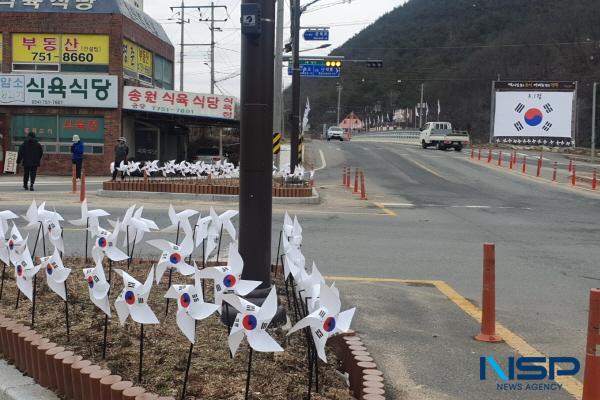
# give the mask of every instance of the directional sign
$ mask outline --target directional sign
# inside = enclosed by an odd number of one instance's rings
[[[310,41],[328,41],[329,39],[329,31],[327,30],[306,30],[303,35],[305,40]]]
[[[336,67],[329,67],[322,65],[304,64],[300,66],[301,72],[301,76],[307,77],[330,78],[336,78],[340,77],[341,72],[340,68]],[[292,68],[288,66],[288,76],[293,74]]]

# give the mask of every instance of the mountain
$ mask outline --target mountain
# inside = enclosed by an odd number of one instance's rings
[[[424,84],[425,100],[429,105],[431,118],[436,118],[438,98],[442,107],[441,119],[451,121],[456,128],[469,130],[476,142],[486,142],[489,135],[490,124],[491,84],[493,80],[556,80],[578,81],[578,125],[576,140],[579,145],[590,143],[592,83],[600,78],[600,3],[596,0],[411,0],[386,14],[330,54],[346,58],[342,70],[342,117],[352,111],[364,118],[379,110],[386,115],[399,108],[414,108],[420,98],[420,84]],[[337,101],[336,79],[318,79],[302,78],[302,105],[308,95],[312,108],[310,123],[316,133],[321,131],[321,124],[335,124]],[[384,60],[384,67],[380,69],[368,68],[361,60]],[[287,110],[291,107],[286,96]]]

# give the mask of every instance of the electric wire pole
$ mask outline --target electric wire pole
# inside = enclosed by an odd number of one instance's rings
[[[291,0],[292,30],[293,53],[292,56],[293,60],[292,73],[292,100],[291,123],[292,123],[291,136],[290,169],[292,173],[298,165],[298,160],[300,125],[300,60],[299,56],[300,38],[300,17],[301,13],[300,4],[300,0]]]
[[[273,126],[273,134],[283,134],[282,118],[283,110],[282,74],[283,62],[283,55],[284,17],[285,5],[283,0],[277,0],[276,29],[275,45],[274,86]],[[275,163],[278,168],[280,167],[280,156],[278,153],[275,157]]]

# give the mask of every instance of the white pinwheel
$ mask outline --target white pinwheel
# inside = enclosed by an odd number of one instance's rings
[[[214,297],[216,305],[222,305],[223,295],[234,293],[241,296],[247,295],[259,286],[263,282],[248,280],[241,280],[244,265],[243,260],[237,249],[235,244],[231,244],[229,248],[228,265],[224,266],[206,268],[197,272],[198,276],[203,279],[210,279],[214,280]]]
[[[198,211],[187,209],[178,213],[175,210],[172,205],[169,205],[168,215],[171,223],[171,225],[163,230],[164,232],[168,232],[170,233],[178,231],[179,228],[183,228],[184,232],[187,234],[192,234],[192,229],[189,220],[194,215],[198,214]]]
[[[18,288],[28,299],[33,300],[33,279],[40,269],[40,266],[34,266],[29,250],[26,248],[21,254],[17,255],[14,261],[15,269],[15,278]]]
[[[142,217],[143,208],[143,206],[133,212],[132,218],[128,218],[128,222],[125,230],[130,232],[124,239],[123,246],[127,246],[128,242],[130,244],[134,243],[137,244],[141,242],[143,238],[145,233],[149,232],[153,229],[158,230],[158,227],[154,221],[147,219]],[[132,230],[128,230],[129,227]]]
[[[304,270],[305,264],[305,257],[297,246],[292,243],[290,243],[285,235],[283,235],[282,239],[284,258],[284,278],[286,279],[290,276],[297,280],[302,270]]]
[[[313,261],[311,273],[309,275],[304,268],[300,270],[300,275],[297,281],[298,287],[298,294],[309,310],[312,312],[319,297],[321,286],[326,284],[322,275]]]
[[[293,236],[294,229],[294,225],[293,221],[289,215],[287,211],[286,211],[284,215],[283,232],[284,235],[288,238],[292,236]]]
[[[4,210],[6,211],[0,211],[0,232],[2,232],[1,236],[0,234],[0,239],[4,239],[5,235],[8,231],[8,221],[12,219],[17,219],[18,215],[9,210]]]
[[[56,246],[52,255],[52,256],[40,258],[40,268],[44,268],[46,275],[46,280],[49,288],[66,301],[66,297],[65,282],[71,272],[71,269],[65,268],[60,256],[59,250]]]
[[[215,226],[216,230],[220,233],[221,229],[225,229],[233,241],[237,240],[236,239],[236,230],[231,221],[231,219],[240,213],[236,210],[228,210],[218,216],[216,212],[211,206],[210,210],[210,214],[212,222]]]
[[[268,334],[266,330],[277,311],[277,298],[275,286],[273,287],[261,307],[259,307],[235,295],[229,294],[225,295],[223,299],[238,311],[236,318],[232,326],[228,341],[229,347],[233,357],[235,355],[245,335],[252,350],[263,352],[282,352],[283,350],[279,344]]]
[[[196,272],[195,281],[195,285],[173,285],[164,296],[165,298],[178,299],[178,311],[176,317],[177,324],[182,332],[191,343],[195,343],[195,321],[207,318],[220,308],[219,305],[204,302],[203,298],[201,278]]]
[[[189,256],[192,252],[194,247],[192,238],[189,236],[186,237],[180,246],[163,239],[149,240],[146,243],[162,251],[162,253],[156,269],[156,281],[158,285],[167,268],[176,268],[180,274],[186,276],[191,275],[195,272],[195,268],[185,262],[185,257]]]
[[[58,213],[41,214],[44,215],[43,225],[46,233],[51,243],[59,250],[64,253],[64,244],[62,234],[62,229],[60,225]],[[47,217],[51,217],[47,219]]]
[[[144,325],[149,324],[158,324],[159,322],[154,313],[147,303],[153,283],[154,269],[154,265],[150,271],[148,277],[143,285],[138,281],[122,270],[118,269],[116,271],[123,279],[124,287],[121,293],[116,300],[114,304],[119,318],[120,324],[124,325],[129,315],[136,322]]]
[[[124,252],[117,248],[117,242],[120,224],[118,220],[112,233],[100,227],[90,228],[89,229],[96,238],[92,253],[95,260],[99,258],[101,259],[102,254],[106,255],[111,261],[122,261],[130,258]]]
[[[356,309],[354,308],[340,313],[341,307],[341,303],[339,297],[334,290],[326,285],[322,285],[320,292],[320,300],[319,308],[298,322],[288,333],[288,335],[304,328],[310,327],[318,356],[325,362],[327,362],[325,348],[326,343],[329,337],[339,332],[346,332],[350,329],[350,325]]]
[[[94,305],[95,305],[110,317],[111,316],[111,312],[108,295],[110,288],[110,284],[107,282],[101,260],[96,260],[96,264],[94,268],[87,268],[83,269],[83,274],[88,287],[90,299]]]
[[[211,216],[202,217],[199,212],[198,219],[194,228],[195,246],[198,247],[204,240],[208,238],[209,234],[209,227],[211,220]],[[216,232],[217,241],[218,239],[218,232]],[[214,248],[210,251],[214,250]]]
[[[87,199],[85,199],[81,205],[81,218],[76,220],[72,220],[68,221],[73,225],[78,226],[85,226],[93,228],[99,226],[99,218],[111,215],[103,209],[88,210]]]
[[[14,264],[12,265],[16,265],[18,259],[21,253],[25,251],[27,247],[27,238],[23,239],[16,225],[13,223],[9,238],[6,242],[6,248],[8,252],[8,260]]]

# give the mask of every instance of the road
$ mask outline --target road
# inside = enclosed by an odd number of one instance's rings
[[[476,321],[433,286],[425,283],[404,284],[401,280],[442,281],[478,307],[481,299],[482,245],[486,241],[497,245],[497,318],[500,323],[540,352],[549,356],[574,356],[583,361],[589,290],[600,282],[597,263],[600,257],[595,228],[600,221],[597,195],[537,181],[469,160],[469,153],[441,152],[401,144],[315,141],[309,145],[318,166],[321,152],[328,166],[317,172],[316,183],[323,200],[321,205],[291,206],[274,206],[273,225],[273,254],[277,247],[276,239],[286,210],[298,216],[304,228],[303,251],[309,264],[314,259],[321,271],[341,288],[344,308],[358,307],[354,328],[362,334],[376,360],[385,372],[389,399],[573,399],[565,390],[554,392],[507,393],[496,390],[494,382],[479,381],[479,356],[491,354],[502,360],[516,352],[507,344],[490,345],[474,342],[472,337],[479,329]],[[77,218],[79,212],[76,197],[67,193],[69,185],[62,182],[39,186],[40,191],[31,193],[12,188],[10,182],[2,179],[0,186],[2,206],[23,214],[32,198],[46,200],[68,219]],[[341,186],[341,168],[345,164],[364,169],[369,200],[362,201]],[[102,199],[89,194],[90,207],[103,207],[116,217],[135,199]],[[162,227],[167,226],[166,203],[159,201],[143,201],[146,218],[154,219]],[[72,253],[82,254],[82,229],[66,226],[65,240]],[[207,213],[210,202],[173,202],[177,209],[191,207]],[[158,251],[142,245],[136,251],[148,256],[158,256]],[[237,204],[217,204],[216,209],[236,208]]]

